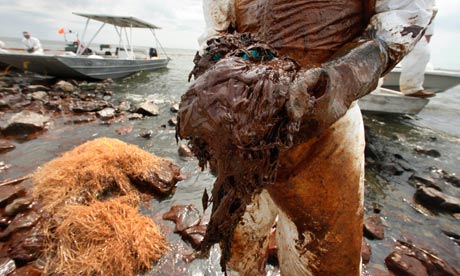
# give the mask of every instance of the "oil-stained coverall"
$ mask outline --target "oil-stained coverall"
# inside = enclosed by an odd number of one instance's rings
[[[321,90],[312,112],[305,114],[303,107],[307,105],[300,94],[292,103],[289,112],[307,122],[305,133],[300,129],[298,140],[307,141],[280,154],[280,164],[276,183],[255,196],[234,232],[228,269],[241,275],[263,275],[267,256],[268,234],[277,217],[277,242],[279,263],[282,275],[359,275],[362,237],[364,173],[364,129],[360,110],[355,100],[376,88],[379,77],[391,69],[419,40],[432,18],[432,12],[425,9],[425,0],[203,0],[207,29],[200,39],[203,53],[206,47],[206,40],[232,31],[253,33],[260,39],[267,42],[279,52],[296,60],[303,68],[292,85],[297,91]]]

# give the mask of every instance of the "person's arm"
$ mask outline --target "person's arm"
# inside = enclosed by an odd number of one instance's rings
[[[387,45],[389,56],[389,66],[384,72],[389,72],[402,58],[406,54],[414,47],[416,43],[423,35],[425,30],[432,20],[435,14],[434,10],[426,6],[425,0],[382,0],[377,2],[375,10],[377,14],[372,17],[368,30],[375,30],[377,38],[381,39]]]
[[[41,49],[41,45],[39,40],[37,38],[33,37],[30,39],[32,40],[32,44],[33,52],[34,52]]]
[[[29,53],[33,52],[33,48],[31,48],[30,44],[27,39],[24,38],[23,37],[22,42],[25,47],[27,52]]]
[[[226,34],[231,26],[234,25],[235,19],[235,0],[203,0],[203,9],[206,26],[205,30],[198,40],[200,47],[200,52],[202,55],[207,46],[206,42],[211,38],[221,36]]]
[[[370,23],[363,35],[358,39],[344,46],[327,62],[316,68],[301,69],[290,88],[290,97],[287,107],[288,114],[291,119],[301,121],[302,128],[307,129],[301,134],[307,136],[317,134],[328,127],[346,113],[352,102],[362,97],[375,89],[381,76],[390,71],[415,44],[423,35],[425,29],[431,20],[433,14],[425,9],[423,0],[376,0],[375,15],[371,18]],[[307,137],[297,137],[304,141]]]
[[[425,32],[425,37],[428,43],[430,42],[431,38],[434,34],[434,24],[433,19],[428,26]],[[434,0],[433,0],[429,9],[433,11],[433,17],[437,15],[438,9]]]
[[[315,135],[328,127],[344,115],[352,102],[367,94],[376,88],[379,78],[394,67],[415,44],[420,38],[432,18],[432,13],[426,10],[424,0],[376,0],[375,15],[371,18],[370,23],[363,35],[358,39],[345,45],[327,62],[316,68],[303,68],[297,74],[296,78],[290,85],[290,97],[286,106],[289,117],[293,120],[301,122],[302,128],[306,128],[310,131],[301,132],[307,135]],[[200,38],[202,54],[207,48],[206,41],[213,37],[225,35],[235,21],[235,0],[203,0],[206,25],[206,31]]]

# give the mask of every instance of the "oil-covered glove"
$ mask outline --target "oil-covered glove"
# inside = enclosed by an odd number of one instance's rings
[[[327,62],[318,67],[306,69],[302,69],[297,72],[295,80],[291,84],[289,90],[289,97],[286,107],[288,115],[292,121],[299,121],[301,130],[295,139],[294,143],[302,142],[326,129],[346,113],[352,102],[362,97],[375,89],[382,72],[386,69],[388,57],[384,43],[376,39],[367,39],[353,42],[346,45]]]

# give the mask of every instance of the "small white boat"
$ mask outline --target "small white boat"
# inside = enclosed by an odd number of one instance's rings
[[[436,93],[445,91],[456,86],[460,84],[460,71],[454,70],[436,69],[431,70],[426,70],[424,76],[425,74],[425,78],[423,86],[426,90],[436,92]],[[383,87],[389,88],[395,90],[399,90],[399,80],[401,71],[401,67],[396,67],[389,73],[384,77]]]
[[[401,67],[396,67],[384,77],[383,85],[382,86],[359,100],[359,105],[364,112],[384,113],[393,114],[416,114],[422,110],[429,101],[429,99],[425,99],[413,97],[405,96],[399,91],[399,79],[401,71]],[[460,84],[460,71],[450,70],[437,70],[426,70],[425,75],[424,88],[429,91],[440,93],[452,88]]]
[[[69,78],[92,79],[122,78],[137,72],[154,70],[166,67],[170,59],[165,52],[155,34],[155,30],[160,28],[159,27],[139,19],[132,17],[75,13],[74,14],[87,18],[85,29],[82,36],[82,41],[76,51],[76,53],[70,52],[60,55],[37,55],[21,53],[0,53],[0,61],[13,66],[17,68],[37,73],[42,75]],[[88,47],[83,45],[90,45],[106,24],[113,25],[118,35],[119,43],[115,50],[106,49],[100,48],[104,52],[99,53],[92,51],[88,51]],[[150,30],[157,44],[163,51],[164,56],[158,56],[155,48],[145,49],[145,53],[140,53],[134,49],[132,42],[132,28],[141,28]],[[84,39],[90,20],[102,22],[102,24],[90,40],[86,43]]]
[[[363,112],[381,113],[398,114],[416,114],[422,110],[429,101],[428,99],[424,99],[420,98],[404,96],[401,92],[393,90],[386,88],[380,87],[375,90],[358,101],[360,107]]]

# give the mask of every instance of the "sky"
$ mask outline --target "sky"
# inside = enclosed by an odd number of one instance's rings
[[[73,12],[96,14],[106,14],[124,16],[132,16],[154,24],[162,28],[156,31],[157,36],[164,47],[173,48],[198,49],[197,38],[205,28],[202,10],[202,0],[80,0],[61,0],[57,1],[45,0],[0,0],[0,37],[22,37],[22,31],[26,30],[41,40],[64,40],[63,36],[58,34],[58,29],[63,28],[79,33],[81,39],[87,19],[73,14]],[[133,45],[148,46],[153,42],[152,34],[147,30],[140,29],[133,32]],[[101,42],[118,43],[117,34],[113,26],[106,26],[94,42]],[[91,20],[87,33],[86,40],[95,33],[102,23]]]
[[[86,20],[71,13],[73,12],[133,16],[161,27],[156,33],[163,46],[169,48],[198,49],[197,38],[201,35],[205,26],[203,16],[201,0],[75,0],[61,0],[57,1],[45,0],[0,0],[0,37],[22,37],[22,31],[27,30],[34,36],[44,40],[64,40],[57,32],[59,28],[70,29],[82,35]],[[431,62],[435,68],[453,69],[460,70],[460,4],[460,0],[437,0],[439,12],[435,22],[435,34],[431,43],[432,55]],[[133,31],[134,45],[147,46],[152,45],[152,35],[144,30]],[[115,30],[106,26],[95,42],[102,42],[117,43]],[[86,38],[96,32],[100,25],[97,21],[91,23]]]

